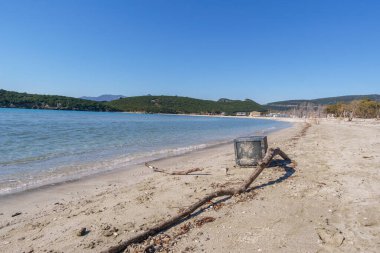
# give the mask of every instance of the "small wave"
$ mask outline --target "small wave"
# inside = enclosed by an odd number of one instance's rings
[[[10,194],[36,188],[46,185],[50,185],[78,179],[88,176],[94,175],[120,169],[124,169],[130,166],[156,159],[160,159],[183,154],[191,152],[196,150],[200,150],[208,147],[225,143],[225,141],[221,142],[216,142],[208,144],[191,145],[183,147],[163,149],[155,151],[135,154],[126,156],[117,157],[100,161],[87,163],[79,165],[61,166],[40,172],[35,175],[32,175],[25,173],[20,180],[11,179],[1,180],[0,183],[0,195]]]

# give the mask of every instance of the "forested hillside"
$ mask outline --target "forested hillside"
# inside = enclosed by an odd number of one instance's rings
[[[0,90],[0,107],[17,108],[44,109],[67,110],[100,111],[114,111],[137,112],[153,113],[188,114],[218,114],[233,115],[237,112],[266,111],[263,107],[254,101],[247,99],[243,101],[239,100],[221,99],[217,101],[196,99],[187,97],[169,96],[142,96],[122,98],[108,102],[100,102],[70,97],[51,95],[42,95],[14,92],[12,91]]]
[[[42,95],[23,93],[8,91],[0,89],[0,107],[16,108],[37,109],[71,110],[92,111],[118,111],[118,109],[112,107],[104,103],[75,98],[62,96],[50,95]]]
[[[155,113],[171,113],[176,114],[180,113],[189,114],[191,113],[196,114],[219,114],[224,113],[227,115],[233,115],[237,112],[266,111],[263,107],[254,101],[247,99],[243,101],[237,100],[221,99],[217,101],[196,99],[187,97],[171,96],[140,96],[136,97],[130,97],[112,101],[108,103],[110,105],[118,109],[125,111]]]

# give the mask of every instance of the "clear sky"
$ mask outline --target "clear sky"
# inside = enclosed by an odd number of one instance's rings
[[[262,103],[280,100],[302,98],[313,98],[342,95],[380,93],[380,0],[374,0],[232,0],[228,1],[216,0],[125,0],[119,1],[105,0],[101,1],[91,0],[32,0],[28,1],[14,0],[0,0],[0,88],[33,93],[66,95],[77,97],[86,95],[121,94],[128,96],[151,94],[175,95],[209,99],[227,98],[240,99],[250,98]]]

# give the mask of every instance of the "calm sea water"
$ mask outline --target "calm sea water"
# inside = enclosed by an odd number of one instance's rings
[[[65,111],[41,110],[8,109],[0,108],[0,195],[23,190],[43,185],[81,177],[87,175],[120,168],[128,165],[145,161],[150,159],[178,154],[220,143],[230,141],[236,137],[251,134],[267,132],[287,127],[288,123],[267,120],[186,116],[116,113]]]

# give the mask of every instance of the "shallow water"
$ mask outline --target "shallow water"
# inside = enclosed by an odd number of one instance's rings
[[[0,194],[4,194],[27,189],[51,183],[72,179],[91,174],[115,169],[154,158],[163,157],[182,153],[220,143],[230,141],[239,136],[258,133],[260,134],[290,126],[290,124],[276,121],[253,119],[207,117],[119,113],[66,111],[14,109],[0,108]]]

